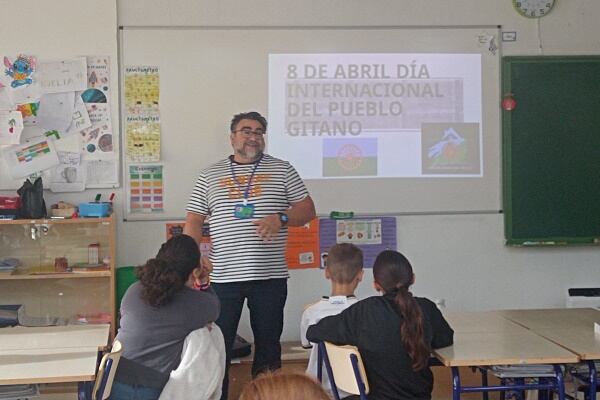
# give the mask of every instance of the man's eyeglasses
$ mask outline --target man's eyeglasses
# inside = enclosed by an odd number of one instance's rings
[[[234,131],[234,132],[238,132],[242,134],[243,136],[248,138],[252,136],[252,135],[263,138],[262,137],[267,133],[265,131],[261,130],[242,129]]]

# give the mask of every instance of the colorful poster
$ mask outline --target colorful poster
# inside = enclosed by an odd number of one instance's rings
[[[396,217],[370,217],[368,218],[357,218],[340,220],[328,219],[320,219],[320,248],[322,260],[325,262],[328,250],[331,246],[337,243],[352,243],[358,246],[363,252],[365,268],[371,268],[376,257],[381,251],[389,249],[396,250],[397,246],[396,237]]]
[[[38,172],[52,167],[59,164],[59,160],[52,139],[42,137],[27,143],[8,147],[3,150],[3,155],[7,165],[9,174],[13,179],[22,178]]]
[[[113,136],[109,104],[95,103],[91,104],[87,103],[86,108],[92,126],[81,131],[82,141],[82,152],[85,160],[110,159],[115,158],[113,143]]]
[[[350,243],[358,245],[361,244],[376,244],[380,245],[382,242],[382,236],[381,219],[363,219],[359,220],[336,220],[336,243]]]
[[[125,66],[124,89],[125,105],[127,109],[135,107],[154,108],[158,108],[159,100],[159,69],[155,66]]]
[[[286,249],[286,261],[289,269],[312,268],[317,268],[321,265],[319,247],[319,220],[316,218],[301,227],[288,227],[288,237]]]
[[[85,103],[108,103],[110,84],[110,58],[107,56],[87,56],[87,89],[82,92],[81,97]]]
[[[129,181],[129,209],[130,213],[150,213],[163,212],[163,190],[164,186],[163,175],[163,165],[129,165],[128,177]]]
[[[160,116],[158,110],[148,110],[137,114],[128,114],[126,117],[126,136],[127,140],[126,149],[126,156],[128,161],[135,162],[155,162],[160,161],[161,133],[160,122]]]

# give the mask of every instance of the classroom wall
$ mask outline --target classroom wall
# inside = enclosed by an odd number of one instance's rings
[[[513,9],[510,0],[383,0],[377,1],[343,0],[214,1],[200,0],[117,0],[118,24],[122,26],[201,26],[391,26],[408,25],[431,26],[480,25],[502,25],[502,31],[517,31],[517,42],[502,43],[502,55],[600,54],[600,26],[596,23],[600,12],[600,3],[596,0],[558,0],[552,13],[540,20],[529,20],[518,15]],[[566,288],[600,286],[600,248],[506,248],[503,243],[503,214],[462,215],[400,215],[397,219],[398,248],[413,262],[418,278],[413,291],[418,295],[444,301],[447,310],[483,310],[505,308],[556,307],[565,306]],[[118,222],[118,265],[138,264],[155,254],[165,235],[164,222]],[[304,270],[291,272],[283,340],[297,340],[300,314],[304,305],[327,293],[328,285],[319,270]],[[94,192],[64,195],[46,194],[48,204],[64,198],[77,202],[93,198]],[[360,297],[372,296],[371,275],[368,271],[357,292]],[[247,338],[251,337],[247,315],[244,314],[239,331]],[[117,190],[117,215],[121,217],[122,190]],[[194,182],[179,182],[191,189]],[[49,29],[62,28],[39,28],[42,35]],[[18,40],[17,32],[12,40]],[[230,110],[232,114],[242,110]]]

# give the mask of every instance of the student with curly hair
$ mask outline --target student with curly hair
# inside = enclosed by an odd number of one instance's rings
[[[111,400],[123,400],[128,399],[151,400],[157,399],[169,378],[170,372],[176,369],[180,363],[184,341],[191,332],[203,327],[219,318],[220,303],[209,282],[210,263],[199,264],[200,254],[197,243],[188,235],[180,235],[172,238],[162,245],[157,255],[135,270],[139,280],[129,287],[122,300],[120,327],[117,338],[123,344],[123,352],[111,393]]]
[[[413,296],[409,289],[416,279],[409,260],[399,252],[387,250],[379,253],[373,266],[374,288],[384,296],[374,296],[358,302],[336,315],[323,318],[315,325],[309,326],[306,337],[312,342],[328,341],[337,344],[347,344],[357,346],[362,356],[370,389],[369,400],[430,400],[433,387],[433,375],[427,363],[432,349],[450,346],[453,342],[453,331],[436,306],[431,300]]]

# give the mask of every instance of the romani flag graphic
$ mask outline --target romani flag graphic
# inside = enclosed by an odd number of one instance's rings
[[[349,139],[323,139],[323,177],[330,177],[377,176],[377,138],[353,138]]]

